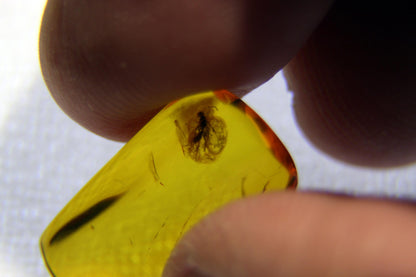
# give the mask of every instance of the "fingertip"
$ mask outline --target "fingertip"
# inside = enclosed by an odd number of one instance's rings
[[[88,129],[100,135],[119,140],[127,140],[159,109],[169,102],[190,94],[208,90],[225,89],[244,93],[266,81],[287,63],[326,13],[331,1],[325,0],[311,2],[302,0],[291,2],[266,0],[261,2],[249,0],[215,1],[204,0],[199,2],[162,0],[152,1],[129,1],[121,3],[107,0],[73,1],[48,0],[42,23],[39,48],[42,71],[47,85],[58,105],[72,118]]]
[[[412,233],[416,230],[414,206],[384,201],[367,199],[359,200],[346,197],[288,192],[260,196],[236,202],[209,216],[191,230],[178,245],[168,263],[163,276],[167,277],[192,276],[356,276],[379,276],[387,273],[388,276],[411,276],[416,270],[411,258],[409,244],[416,243]]]
[[[408,165],[416,160],[416,115],[414,107],[416,100],[414,76],[416,72],[414,67],[410,66],[415,57],[412,42],[411,28],[406,22],[411,16],[408,10],[399,5],[364,5],[354,2],[338,1],[325,19],[294,58],[285,68],[284,72],[290,88],[294,94],[294,109],[297,121],[306,137],[317,147],[335,158],[351,163],[364,166],[385,167]]]

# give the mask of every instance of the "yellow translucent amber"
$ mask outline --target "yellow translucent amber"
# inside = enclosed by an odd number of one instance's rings
[[[52,275],[59,277],[81,277],[132,276],[159,277],[172,249],[185,232],[206,215],[231,201],[271,190],[279,190],[296,186],[296,171],[292,159],[279,140],[259,116],[238,98],[225,90],[196,94],[171,103],[156,116],[111,159],[67,205],[50,224],[41,237],[41,246],[45,261]]]

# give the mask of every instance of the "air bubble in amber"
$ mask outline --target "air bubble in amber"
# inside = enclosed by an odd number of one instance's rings
[[[51,273],[57,277],[77,277],[136,276],[159,277],[172,249],[185,232],[203,217],[231,201],[272,190],[280,190],[296,186],[296,171],[292,159],[277,137],[258,115],[238,98],[225,90],[196,94],[171,103],[156,116],[111,159],[67,205],[50,224],[41,237],[41,246],[45,261]]]

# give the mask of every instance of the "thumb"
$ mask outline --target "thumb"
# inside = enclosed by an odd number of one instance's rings
[[[416,229],[416,211],[414,205],[371,199],[356,199],[345,197],[293,192],[282,192],[254,197],[234,203],[208,217],[190,231],[177,246],[168,262],[163,277],[199,276],[324,276],[416,276],[416,265],[413,260],[413,250],[416,245],[415,233]]]

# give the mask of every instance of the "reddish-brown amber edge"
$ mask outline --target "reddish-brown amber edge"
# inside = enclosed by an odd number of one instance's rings
[[[239,98],[230,92],[226,90],[217,90],[213,92],[217,98],[221,101],[225,103],[234,105],[243,110],[248,117],[255,122],[258,127],[261,134],[271,150],[278,161],[282,163],[289,172],[290,176],[293,176],[288,184],[288,188],[296,188],[297,184],[297,175],[295,166],[292,158],[287,150],[283,144],[273,131],[263,119],[251,108],[246,104]]]

